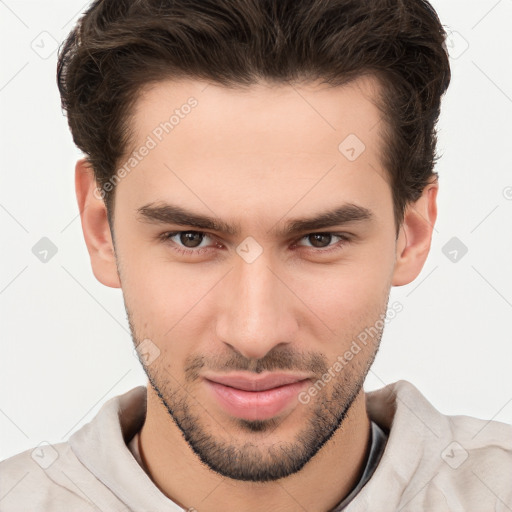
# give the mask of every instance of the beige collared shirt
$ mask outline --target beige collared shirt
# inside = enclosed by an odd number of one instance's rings
[[[413,385],[406,381],[399,381],[383,388],[366,394],[369,418],[388,436],[382,455],[365,483],[339,505],[346,512],[419,512],[504,512],[512,510],[512,426],[494,421],[487,421],[465,416],[446,416],[437,411]],[[139,386],[106,402],[94,418],[76,432],[65,442],[44,445],[26,451],[0,462],[0,512],[90,512],[94,511],[179,512],[183,510],[159,490],[138,462],[128,445],[144,422],[146,407],[146,387]]]

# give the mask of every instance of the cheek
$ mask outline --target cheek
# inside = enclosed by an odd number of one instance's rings
[[[372,246],[360,251],[355,259],[325,270],[325,274],[302,282],[302,296],[308,297],[307,303],[322,321],[316,324],[328,325],[330,332],[320,326],[313,335],[322,344],[317,346],[326,356],[331,365],[338,361],[338,366],[343,369],[343,373],[356,374],[363,371],[369,359],[373,357],[381,335],[391,283],[394,255],[392,243],[387,248],[377,253]],[[386,247],[386,240],[381,240],[380,247]]]
[[[194,275],[194,271],[171,261],[164,247],[158,242],[148,240],[127,231],[120,236],[118,252],[123,293],[130,298],[130,302],[139,311],[152,314],[162,321],[169,321],[176,316],[198,295],[203,281],[202,276],[197,275],[197,266],[195,278],[191,279]]]
[[[158,346],[162,354],[170,356],[160,359],[171,367],[199,347],[199,340],[205,338],[205,328],[210,328],[211,322],[207,322],[205,314],[214,307],[212,290],[219,279],[214,273],[202,270],[200,266],[189,265],[181,267],[166,260],[159,255],[149,257],[150,251],[120,252],[122,260],[121,277],[124,298],[138,341],[148,337]]]
[[[341,327],[356,323],[364,323],[365,319],[372,319],[380,314],[385,307],[391,284],[394,256],[392,247],[387,252],[384,250],[376,257],[370,247],[364,255],[362,250],[352,262],[348,259],[337,265],[318,270],[316,274],[304,275],[300,282],[301,296],[305,298],[305,302],[336,331]]]

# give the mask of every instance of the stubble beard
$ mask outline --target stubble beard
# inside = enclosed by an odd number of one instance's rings
[[[222,435],[216,435],[202,420],[199,413],[203,412],[203,418],[210,418],[204,407],[196,405],[196,401],[183,386],[171,384],[156,367],[147,368],[141,360],[151,386],[190,447],[203,463],[213,471],[223,476],[236,480],[255,482],[267,482],[284,478],[300,471],[320,450],[343,424],[355,400],[362,390],[365,379],[377,353],[382,331],[365,365],[348,365],[334,378],[330,389],[326,386],[307,404],[298,404],[294,411],[298,408],[304,408],[309,417],[304,427],[299,430],[293,440],[284,440],[271,444],[265,443],[265,438],[278,432],[279,426],[287,419],[279,417],[263,420],[252,420],[235,419],[229,424],[221,425],[217,422]],[[236,443],[235,439],[249,438],[249,440]],[[320,377],[328,372],[326,366]],[[227,429],[233,429],[228,436]]]

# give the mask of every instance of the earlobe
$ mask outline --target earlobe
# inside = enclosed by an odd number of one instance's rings
[[[115,288],[121,287],[116,264],[116,259],[112,237],[108,220],[106,207],[101,195],[98,194],[97,185],[93,171],[85,157],[77,162],[75,168],[75,188],[81,219],[82,228],[86,245],[90,256],[92,269],[95,276],[102,284]]]
[[[420,274],[429,253],[434,226],[437,216],[437,199],[438,185],[437,180],[426,186],[420,198],[415,202],[408,205],[405,212],[396,247],[396,259],[392,282],[392,286],[402,286],[410,283]]]

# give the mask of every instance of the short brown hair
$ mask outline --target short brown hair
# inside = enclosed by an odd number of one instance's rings
[[[445,42],[446,34],[435,11],[426,0],[96,0],[82,16],[59,50],[57,73],[57,82],[75,144],[83,151],[95,174],[97,185],[101,187],[110,180],[131,142],[130,117],[139,92],[147,84],[167,79],[187,78],[208,80],[226,86],[247,86],[262,81],[281,83],[318,80],[337,86],[366,74],[376,75],[382,87],[379,104],[386,121],[383,133],[385,144],[382,161],[392,184],[395,219],[398,231],[407,204],[418,199],[427,184],[438,175],[434,171],[437,138],[436,131],[441,99],[452,77]],[[111,222],[114,196],[113,191],[104,196]]]

